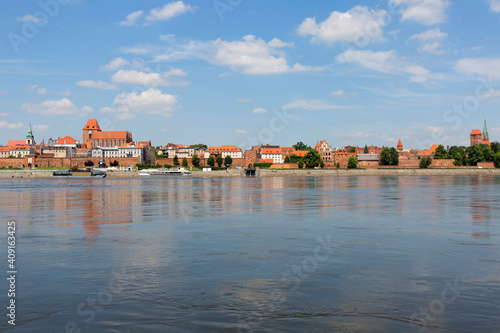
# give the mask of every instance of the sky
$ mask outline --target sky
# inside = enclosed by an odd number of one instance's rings
[[[468,145],[470,130],[482,127],[486,118],[491,142],[500,139],[500,15],[500,0],[362,0],[358,1],[222,0],[143,1],[121,0],[25,0],[4,2],[0,18],[0,144],[24,139],[31,122],[36,143],[68,135],[82,141],[82,129],[89,118],[96,118],[103,130],[129,130],[135,140],[151,140],[153,145],[203,143],[209,145],[233,144],[245,148],[266,143],[289,146],[301,141],[312,146],[323,139],[334,147],[357,145],[395,146],[400,138],[406,148],[428,149],[432,144]]]

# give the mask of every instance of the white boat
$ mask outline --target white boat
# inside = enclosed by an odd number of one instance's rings
[[[191,171],[186,170],[183,168],[179,168],[175,169],[144,169],[139,171],[139,175],[142,176],[158,176],[177,177],[191,177],[192,174]]]

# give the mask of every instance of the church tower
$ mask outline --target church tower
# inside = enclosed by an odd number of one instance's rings
[[[30,122],[28,133],[26,137],[26,145],[30,145],[31,146],[35,145],[34,136],[32,132],[32,129],[31,124]]]
[[[486,118],[485,120],[484,122],[484,126],[482,134],[482,141],[490,142],[489,141],[489,136],[487,128]]]
[[[400,139],[399,140],[399,141],[397,145],[397,151],[401,151],[399,152],[403,151],[403,145]]]

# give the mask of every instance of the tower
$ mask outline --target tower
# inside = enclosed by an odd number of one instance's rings
[[[482,134],[482,141],[490,142],[489,141],[489,136],[487,128],[486,117],[484,121],[484,126]]]
[[[28,133],[26,137],[26,145],[30,145],[31,146],[35,144],[34,137],[34,136],[32,132],[31,122],[29,125]]]
[[[399,141],[397,145],[397,151],[403,151],[403,145],[400,139],[399,140]]]
[[[92,141],[93,137],[93,135],[97,132],[101,132],[101,130],[98,123],[96,119],[89,119],[83,129],[83,139],[82,143],[85,147],[88,141]]]

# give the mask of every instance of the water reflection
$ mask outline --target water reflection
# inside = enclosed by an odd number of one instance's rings
[[[26,322],[12,331],[24,332],[61,331],[68,320],[76,322],[83,331],[101,332],[109,328],[125,332],[184,331],[273,331],[344,331],[371,332],[416,331],[423,327],[428,331],[500,331],[499,311],[492,306],[500,296],[500,242],[498,177],[372,177],[309,178],[198,179],[1,180],[2,215],[18,221],[24,294],[19,296],[24,305],[20,320]],[[123,271],[126,281],[122,290],[88,323],[74,311],[82,301],[108,285],[114,270]],[[439,302],[444,288],[456,282],[464,289],[438,313],[426,318],[419,312]],[[316,260],[315,252],[320,243],[317,237],[330,242],[331,252],[322,252],[324,261]]]

